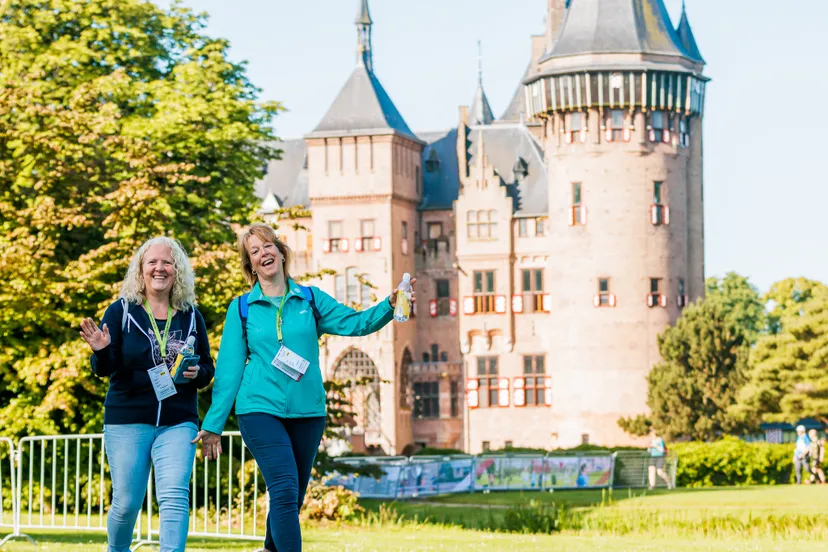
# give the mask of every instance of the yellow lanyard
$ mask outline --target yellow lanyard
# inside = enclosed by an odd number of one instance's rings
[[[162,358],[166,358],[167,354],[166,351],[166,347],[169,335],[169,331],[173,314],[173,310],[171,306],[168,306],[168,315],[163,335],[162,336],[156,323],[155,318],[148,301],[145,301],[144,307],[149,317],[151,325],[160,347]]]
[[[285,303],[287,296],[287,289],[285,293],[282,297],[280,306],[276,307],[276,305],[269,296],[268,299],[273,306],[277,308],[276,323],[277,337],[279,343],[281,344],[283,340],[282,327],[283,322],[282,318],[282,314]]]

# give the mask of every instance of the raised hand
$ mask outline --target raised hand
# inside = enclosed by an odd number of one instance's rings
[[[87,318],[81,321],[81,329],[80,334],[83,339],[89,344],[93,351],[99,351],[110,345],[111,341],[109,330],[106,324],[104,324],[102,329],[98,328],[97,324],[90,318]]]
[[[389,301],[392,308],[396,308],[396,302],[398,289],[396,289],[390,294]],[[414,285],[418,279],[415,278],[410,279],[411,291],[411,300],[413,301],[415,298],[415,290]]]

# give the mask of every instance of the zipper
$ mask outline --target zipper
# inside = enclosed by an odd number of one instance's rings
[[[162,402],[160,401],[158,401],[158,407],[157,414],[156,427],[160,427],[161,409]]]

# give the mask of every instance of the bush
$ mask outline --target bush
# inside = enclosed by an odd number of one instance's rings
[[[329,487],[318,481],[310,481],[304,500],[301,516],[304,520],[352,521],[360,514],[364,513],[364,509],[356,503],[359,495],[341,486]]]
[[[791,482],[793,474],[793,453],[792,446],[763,443],[748,443],[734,437],[726,437],[719,441],[708,443],[691,442],[674,444],[670,447],[678,454],[677,485],[691,487],[734,486],[787,484]]]

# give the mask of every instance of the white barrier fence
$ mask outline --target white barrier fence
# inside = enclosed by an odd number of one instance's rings
[[[380,478],[346,475],[334,477],[328,484],[345,486],[366,498],[401,499],[464,492],[510,490],[536,491],[573,488],[647,487],[650,474],[655,475],[652,459],[642,452],[620,452],[612,455],[584,454],[563,456],[532,454],[432,457],[383,457],[341,458],[341,462],[357,467],[372,464],[380,467]],[[11,440],[0,437],[0,528],[11,528],[13,532],[0,541],[0,548],[12,539],[32,539],[22,531],[32,529],[59,529],[77,531],[106,531],[106,515],[111,498],[111,482],[102,434],[86,435],[24,437],[16,448]],[[190,489],[190,536],[242,540],[263,540],[269,504],[265,483],[239,432],[225,432],[222,437],[223,454],[214,460],[194,460]],[[146,545],[157,545],[159,532],[158,506],[151,471],[143,508],[135,527],[133,550]],[[658,465],[675,486],[677,459],[671,455]],[[666,486],[661,477],[656,477],[656,485]]]

